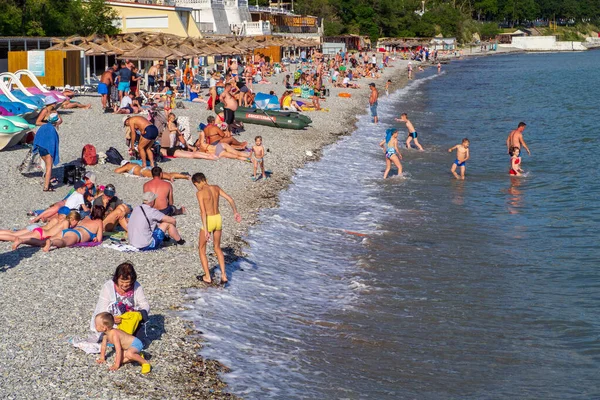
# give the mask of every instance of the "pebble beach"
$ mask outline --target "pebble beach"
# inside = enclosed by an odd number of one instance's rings
[[[190,181],[178,180],[174,182],[175,205],[187,207],[187,214],[177,217],[177,228],[189,246],[172,246],[156,252],[125,253],[101,247],[61,249],[45,253],[38,248],[25,246],[11,252],[11,243],[0,243],[0,358],[0,397],[24,399],[55,398],[202,398],[233,398],[218,376],[228,371],[227,366],[200,357],[198,353],[202,345],[202,326],[192,326],[182,315],[186,289],[204,285],[195,278],[201,271],[197,248],[201,221],[194,188]],[[250,225],[259,223],[260,208],[277,206],[279,192],[290,184],[296,170],[307,162],[318,160],[323,147],[352,132],[356,115],[367,113],[370,79],[361,79],[359,89],[331,88],[331,95],[320,105],[330,111],[307,112],[314,122],[307,130],[296,131],[246,124],[246,128],[237,139],[252,144],[255,136],[261,135],[266,150],[265,168],[272,173],[269,179],[252,182],[252,164],[231,159],[209,160],[168,159],[160,164],[165,172],[204,172],[209,183],[218,185],[234,198],[243,221],[236,224],[229,206],[222,203],[220,210],[224,220],[223,247],[228,263],[243,255],[245,233]],[[125,261],[132,261],[151,307],[145,352],[154,369],[149,375],[141,375],[138,365],[125,365],[115,372],[109,372],[107,366],[95,364],[96,355],[88,355],[66,342],[71,337],[87,337],[89,323],[102,283],[111,278],[117,265]],[[59,128],[61,165],[55,168],[54,176],[62,180],[62,165],[79,159],[84,144],[93,144],[100,153],[113,146],[127,156],[121,115],[103,114],[98,95],[76,97],[79,102],[92,104],[92,109],[64,110],[60,112],[64,122]],[[42,193],[42,177],[25,178],[16,169],[28,151],[27,146],[16,146],[0,152],[0,181],[2,205],[0,209],[0,229],[22,228],[28,224],[27,211],[47,207],[65,196],[70,187],[60,184],[55,193]],[[133,206],[141,204],[143,178],[115,174],[113,164],[103,164],[87,168],[96,173],[99,185],[115,184],[117,196]],[[185,108],[173,111],[179,117],[188,117],[192,135],[197,138],[196,127],[211,114],[204,103],[186,103]],[[386,79],[392,79],[392,91],[406,84],[406,61],[396,60],[376,82],[381,97]],[[267,85],[255,85],[255,91],[283,93],[280,74]],[[351,92],[352,98],[337,97],[340,92]],[[212,256],[211,267],[217,266],[216,260]]]

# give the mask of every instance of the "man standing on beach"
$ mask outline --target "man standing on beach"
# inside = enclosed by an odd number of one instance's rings
[[[376,125],[378,122],[377,108],[378,102],[378,92],[375,86],[375,83],[370,83],[369,86],[371,90],[369,100],[371,115],[373,117],[373,121]]]
[[[238,107],[238,103],[235,98],[231,94],[231,83],[226,83],[224,90],[220,97],[220,101],[223,103],[224,107],[223,111],[224,113],[224,119],[227,126],[227,130],[231,132],[231,125],[234,121],[235,112]]]
[[[121,62],[121,69],[117,73],[119,77],[118,92],[119,90],[119,100],[122,100],[123,96],[128,94],[130,90],[130,86],[132,75],[132,70],[127,66],[125,62]]]
[[[226,275],[224,255],[220,247],[222,228],[222,219],[219,210],[219,203],[220,197],[225,198],[229,203],[234,213],[234,217],[237,222],[241,222],[241,217],[237,211],[234,200],[218,186],[208,184],[205,175],[201,173],[197,173],[192,176],[192,182],[197,190],[196,196],[200,207],[202,224],[203,226],[199,234],[199,254],[204,275],[196,277],[209,285],[212,281],[210,274],[206,252],[206,245],[210,238],[210,234],[213,233],[214,245],[214,250],[217,256],[221,271],[221,284],[225,284],[228,280]]]
[[[117,71],[117,66],[116,64],[102,73],[97,91],[101,96],[101,100],[104,111],[106,108],[111,106],[110,101],[110,97],[111,87],[114,83],[113,74]]]
[[[511,147],[517,147],[520,151],[521,146],[525,148],[528,154],[531,155],[530,151],[523,138],[523,132],[527,124],[521,121],[518,125],[518,128],[510,132],[506,142],[508,152],[510,152]]]
[[[115,83],[113,76],[117,70],[117,66],[116,64],[111,67],[102,73],[100,77],[100,82],[98,85],[98,93],[102,101],[102,109],[106,111],[106,107],[110,107],[110,90],[111,86]]]

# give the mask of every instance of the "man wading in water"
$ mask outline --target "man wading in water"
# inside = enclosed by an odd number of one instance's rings
[[[526,123],[520,122],[517,129],[510,132],[506,142],[507,148],[508,153],[510,154],[510,150],[513,146],[520,150],[523,146],[529,155],[531,155],[530,151],[523,138],[523,132],[526,126]]]

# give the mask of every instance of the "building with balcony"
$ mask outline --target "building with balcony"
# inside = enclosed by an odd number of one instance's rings
[[[234,2],[235,4],[238,0],[175,0],[175,4],[182,7],[192,8],[192,16],[200,31],[206,33],[221,35],[226,35],[231,34],[231,30],[229,26],[225,4],[227,2],[230,9],[229,3]]]
[[[124,33],[143,31],[148,31],[169,33],[181,36],[200,36],[204,34],[217,35],[258,36],[280,35],[319,39],[322,33],[321,20],[316,17],[295,15],[283,6],[289,3],[279,2],[280,8],[249,6],[248,0],[108,0],[107,2],[119,15],[119,19],[115,21],[115,25]]]
[[[191,36],[194,37],[202,36],[198,27],[192,15],[193,9],[162,1],[161,4],[147,0],[138,2],[128,1],[109,1],[105,2],[118,13],[119,18],[112,23],[124,33],[144,31],[169,33],[185,37]]]

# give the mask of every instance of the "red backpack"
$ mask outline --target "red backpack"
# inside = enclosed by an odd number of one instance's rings
[[[83,148],[81,157],[83,165],[96,165],[98,162],[98,158],[97,154],[96,149],[93,145],[90,144],[86,144]]]

